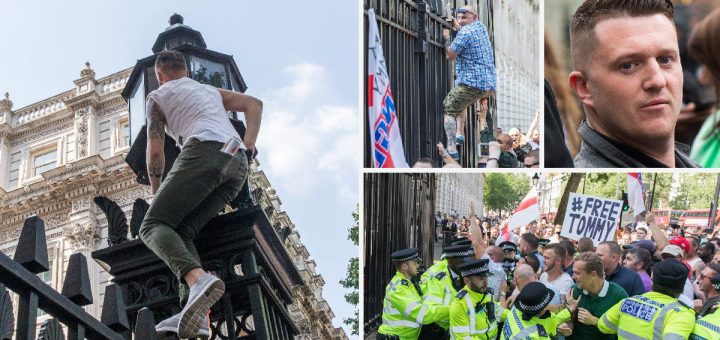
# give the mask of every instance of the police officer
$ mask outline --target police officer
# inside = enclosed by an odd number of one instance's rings
[[[503,307],[505,296],[501,294],[501,303],[495,300],[492,290],[488,286],[487,277],[493,274],[489,271],[489,259],[470,260],[459,267],[465,286],[454,298],[450,306],[450,334],[453,339],[495,339],[498,332],[498,324],[504,320],[507,312]],[[501,285],[501,289],[506,288]]]
[[[556,338],[557,332],[557,327],[564,322],[570,320],[571,314],[569,310],[564,308],[557,313],[551,313],[549,307],[551,302],[555,295],[554,291],[546,287],[545,284],[535,281],[525,285],[515,300],[512,308],[506,317],[502,331],[501,339],[525,339],[529,337],[531,339],[552,339]]]
[[[503,250],[504,256],[502,266],[507,275],[507,281],[513,283],[513,274],[516,266],[517,260],[517,245],[510,241],[505,241],[497,245]]]
[[[443,248],[443,252],[441,256],[446,264],[442,267],[435,268],[431,267],[423,276],[421,280],[424,294],[424,304],[429,305],[440,305],[449,307],[452,299],[464,285],[460,272],[458,268],[465,260],[475,254],[473,248],[468,245],[456,245]],[[449,317],[437,322],[437,327],[431,326],[424,326],[421,338],[425,338],[426,333],[430,333],[433,335],[426,338],[442,339],[447,337],[450,322]]]
[[[634,339],[641,338],[664,339],[687,339],[693,330],[695,323],[695,313],[692,307],[684,304],[677,299],[682,293],[688,273],[688,268],[676,259],[672,258],[660,262],[654,266],[652,278],[653,282],[652,291],[624,299],[604,313],[598,321],[598,329],[605,334],[617,334],[619,339]]]
[[[377,340],[413,340],[418,339],[422,324],[429,324],[449,317],[447,306],[439,305],[426,305],[422,303],[422,293],[420,287],[411,281],[417,275],[420,259],[417,248],[409,248],[395,252],[390,255],[395,263],[397,271],[386,288],[386,292],[383,305],[382,324],[378,331]]]
[[[716,300],[708,299],[708,300],[698,315],[701,316],[696,322],[694,329],[690,337],[691,340],[708,339],[720,339],[720,308],[716,305],[720,302]],[[701,288],[713,289],[717,292],[720,291],[720,273],[711,268],[715,264],[711,264],[701,272],[702,279]],[[711,287],[705,287],[708,283]],[[708,275],[713,272],[712,276]]]
[[[713,314],[709,314],[697,320],[692,333],[689,339],[694,340],[701,340],[720,339],[720,307]]]

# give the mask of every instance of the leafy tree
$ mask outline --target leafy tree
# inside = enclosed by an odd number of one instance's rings
[[[514,209],[528,192],[531,186],[529,178],[523,174],[505,174],[493,173],[486,176],[483,193],[485,206],[490,210],[503,211],[508,211]]]
[[[359,335],[359,309],[357,308],[359,301],[359,257],[352,257],[349,262],[345,279],[338,281],[344,288],[348,288],[352,290],[350,293],[344,295],[345,301],[355,306],[355,317],[342,319],[344,324],[351,326],[352,330],[351,335]],[[355,246],[359,246],[359,204],[352,214],[355,223],[349,229],[348,239],[352,241]]]
[[[554,223],[562,225],[563,223],[566,211],[566,207],[569,199],[569,194],[572,192],[576,192],[584,175],[580,173],[571,173],[568,179],[564,189],[561,198]]]

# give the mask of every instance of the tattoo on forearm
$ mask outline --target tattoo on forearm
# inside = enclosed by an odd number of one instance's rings
[[[163,176],[163,169],[159,166],[155,165],[151,165],[149,170],[149,174],[151,177],[160,178]]]

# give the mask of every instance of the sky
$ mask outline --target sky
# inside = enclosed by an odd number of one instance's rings
[[[209,49],[233,56],[248,87],[247,93],[264,101],[263,121],[257,143],[261,167],[278,193],[284,209],[292,220],[326,284],[322,293],[335,313],[334,326],[342,326],[342,319],[353,315],[354,309],[342,298],[347,291],[338,283],[345,275],[349,257],[358,256],[358,250],[347,238],[347,230],[353,223],[351,215],[358,201],[360,157],[358,70],[358,4],[354,1],[333,1],[329,0],[268,2],[260,1],[62,1],[25,1],[1,0],[0,5],[0,30],[3,49],[0,53],[0,93],[8,92],[17,109],[71,89],[86,61],[90,62],[97,79],[135,65],[136,60],[152,54],[151,48],[158,34],[168,26],[168,19],[174,13],[182,14],[185,24],[201,32]]]

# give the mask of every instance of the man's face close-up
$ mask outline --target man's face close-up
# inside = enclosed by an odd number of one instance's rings
[[[464,26],[471,23],[475,20],[476,16],[470,12],[466,10],[461,9],[458,13],[457,19],[460,26]]]
[[[679,113],[682,99],[683,76],[680,62],[677,35],[674,25],[667,17],[659,14],[653,16],[612,18],[601,21],[595,27],[596,42],[585,73],[589,97],[583,102],[595,111],[597,117],[591,117],[591,125],[596,129],[625,144],[639,145],[666,140],[672,138]]]

